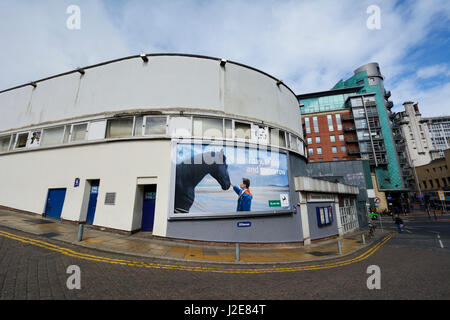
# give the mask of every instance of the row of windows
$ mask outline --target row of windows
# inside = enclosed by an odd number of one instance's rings
[[[450,185],[450,177],[444,178],[445,177],[441,178],[442,182],[442,185],[438,178],[434,179],[434,182],[432,179],[428,180],[430,187],[430,188],[434,188],[436,186],[437,188],[446,187]],[[425,189],[427,189],[428,188],[428,184],[426,180],[423,180],[422,184]],[[433,183],[436,182],[436,184]]]
[[[304,155],[304,148],[302,140],[294,134],[270,127],[247,122],[230,119],[198,117],[190,116],[133,116],[89,121],[78,123],[36,129],[0,136],[0,152],[4,152],[29,148],[53,146],[78,142],[96,140],[135,137],[159,137],[190,138],[230,139],[267,145],[271,145],[291,149]]]
[[[338,131],[342,130],[341,114],[335,114],[336,126]],[[333,122],[332,115],[327,115],[328,128],[330,132],[334,131],[334,126]],[[319,131],[318,119],[316,115],[312,117],[313,123],[313,128],[315,133],[318,133]],[[311,133],[310,118],[305,116],[304,120],[306,131],[307,134]]]
[[[334,135],[330,135],[329,140],[330,138],[330,142],[336,142],[336,136]],[[321,143],[321,137],[317,136],[316,138],[315,136],[315,143]],[[312,144],[312,137],[308,137],[307,139],[307,143],[308,145]],[[344,135],[340,134],[339,136],[338,134],[339,141],[344,141]]]
[[[335,154],[338,153],[338,150],[337,146],[332,146],[331,148],[331,152]],[[308,155],[313,155],[314,153],[314,148],[308,148]],[[316,153],[318,154],[322,154],[322,147],[317,147],[316,149]],[[340,151],[342,152],[346,152],[346,146],[340,146]]]

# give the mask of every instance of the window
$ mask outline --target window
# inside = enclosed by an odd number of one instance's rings
[[[339,135],[339,141],[344,141],[344,135],[340,134],[342,135]]]
[[[318,161],[319,162],[323,162],[323,158],[319,158]]]
[[[427,186],[427,183],[424,179],[423,184],[423,186],[426,190]]]
[[[312,138],[310,137],[307,138],[307,143],[308,145],[312,144]]]
[[[329,131],[334,131],[333,123],[332,119],[332,115],[327,115],[328,125]]]
[[[133,136],[142,136],[143,132],[143,117],[141,116],[137,116],[136,118],[135,116],[134,132]]]
[[[235,138],[239,139],[250,140],[251,136],[251,125],[247,123],[244,123],[235,121]]]
[[[80,124],[72,125],[72,130],[70,142],[76,141],[80,141],[85,140],[87,128],[87,123],[83,123],[85,124]]]
[[[87,135],[87,140],[96,140],[103,139],[105,138],[105,134],[107,121],[103,120],[102,121],[98,121],[90,122],[89,125]]]
[[[133,130],[133,117],[128,117],[130,118],[111,119],[107,121],[106,138],[113,138],[128,137],[132,136]]]
[[[145,124],[144,135],[166,135],[167,133],[167,118],[165,117],[145,117]]]
[[[43,131],[41,143],[42,146],[48,146],[62,144],[64,136],[65,126],[60,126],[62,127],[57,127],[53,128],[45,129]]]
[[[320,227],[332,224],[333,222],[332,206],[329,206],[325,207],[316,207],[316,212],[318,227]]]
[[[313,152],[313,148],[308,148],[308,155],[313,155],[314,153]]]
[[[29,147],[38,147],[40,145],[41,135],[42,132],[40,130],[38,131],[32,131],[30,135],[30,138]]]
[[[311,133],[310,124],[309,117],[305,117],[305,121],[306,133]]]
[[[335,141],[335,137],[336,136],[332,135],[330,137],[330,142],[335,142],[336,140]]]
[[[319,147],[316,149],[317,153],[318,154],[322,154],[322,149],[323,148]]]
[[[232,124],[232,120],[226,119],[225,120],[225,138],[230,139],[234,138],[233,137],[233,131]],[[273,130],[272,128],[271,132]]]
[[[332,153],[337,153],[337,148],[338,147],[334,146],[332,148]]]
[[[27,142],[29,133],[28,132],[26,133],[21,133],[17,135],[17,140],[15,146],[15,148],[22,148],[26,147]]]
[[[270,129],[270,134],[271,144],[273,145],[277,145],[281,147],[286,147],[286,143],[285,132],[281,130],[277,129]]]
[[[169,132],[170,136],[178,138],[183,137],[190,137],[192,134],[192,118],[190,117],[183,117],[179,116],[181,117],[170,117]]]
[[[315,137],[315,141],[316,143],[320,143],[320,137]]]
[[[339,161],[339,158],[335,158],[337,157],[333,158],[333,161]]]
[[[314,132],[317,132],[315,133],[319,132],[318,118],[316,117],[317,116],[313,117],[313,120]]]
[[[342,130],[342,127],[341,118],[340,114],[336,114],[335,117],[336,118],[337,130]]]
[[[8,151],[10,143],[11,137],[9,134],[8,136],[4,136],[0,137],[0,152],[4,152]]]
[[[340,146],[341,152],[346,152],[346,147],[344,146]]]

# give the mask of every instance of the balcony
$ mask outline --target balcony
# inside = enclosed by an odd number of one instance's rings
[[[347,150],[348,155],[359,155],[360,153],[360,151],[356,149],[349,149],[351,150]]]
[[[386,107],[388,110],[392,109],[394,105],[392,101],[387,101]]]
[[[386,91],[384,96],[387,100],[391,95],[391,91]]]
[[[347,115],[344,115],[340,118],[342,118],[342,121],[352,121],[354,120],[354,116],[351,114]]]
[[[344,127],[343,130],[345,132],[349,132],[356,131],[356,129],[353,125],[352,127]]]
[[[348,143],[358,143],[358,139],[356,137],[354,138],[345,138],[345,142]]]

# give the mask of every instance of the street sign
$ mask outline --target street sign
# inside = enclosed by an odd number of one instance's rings
[[[440,190],[438,191],[437,191],[439,198],[441,201],[445,201],[445,198],[444,191]]]
[[[379,204],[380,202],[380,198],[376,197],[374,199],[375,204]]]

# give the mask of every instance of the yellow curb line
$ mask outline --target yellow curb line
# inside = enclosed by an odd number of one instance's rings
[[[305,266],[289,267],[267,268],[221,268],[188,266],[184,266],[165,264],[148,263],[144,262],[104,257],[81,253],[67,248],[62,247],[43,241],[25,237],[4,231],[0,231],[0,235],[7,238],[48,249],[62,254],[68,256],[86,260],[115,264],[137,267],[186,271],[206,272],[225,273],[251,273],[255,274],[262,273],[285,272],[292,272],[327,269],[340,267],[362,261],[368,258],[374,253],[383,245],[394,236],[394,232],[388,235],[367,251],[357,257],[342,261],[325,264]]]

